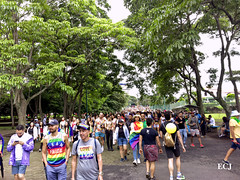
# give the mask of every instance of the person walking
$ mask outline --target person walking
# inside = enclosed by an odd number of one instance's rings
[[[184,117],[183,116],[182,112],[181,111],[178,115],[178,117],[177,117],[175,122],[178,126],[179,127],[179,131],[183,140],[183,143],[186,148],[187,134],[187,130],[186,121]]]
[[[161,125],[160,130],[161,137],[163,137],[164,134],[165,136],[167,132],[166,128],[169,123],[176,125],[176,130],[175,132],[171,134],[172,139],[174,142],[174,146],[172,147],[168,147],[165,141],[165,150],[167,155],[168,161],[168,167],[170,176],[170,180],[173,180],[174,165],[173,158],[173,154],[176,158],[177,176],[177,178],[178,180],[185,179],[185,177],[181,172],[181,165],[180,156],[180,152],[179,141],[181,145],[183,152],[186,152],[186,150],[183,144],[182,138],[180,134],[179,128],[176,124],[171,121],[171,113],[168,111],[166,111],[164,115],[165,115],[165,122]]]
[[[228,164],[230,164],[228,160],[232,153],[238,148],[240,149],[240,114],[237,110],[233,110],[235,111],[232,111],[231,116],[229,123],[230,131],[230,137],[232,140],[232,144],[230,148],[227,152],[225,158],[223,159],[223,163],[230,165]]]
[[[40,129],[39,129],[35,126],[34,122],[31,122],[30,125],[27,130],[27,133],[33,136],[34,142],[35,143],[38,139],[38,138],[40,135]]]
[[[80,134],[81,139],[80,139],[73,144],[72,151],[72,175],[71,180],[103,180],[103,166],[102,157],[101,152],[102,154],[102,149],[100,144],[98,140],[93,138],[89,137],[90,132],[90,128],[88,125],[84,124],[80,124],[79,126]],[[75,172],[77,172],[77,173],[75,178]]]
[[[103,113],[100,113],[99,116],[99,118],[97,118],[94,125],[94,129],[93,134],[98,141],[99,139],[100,144],[101,142],[102,151],[104,151],[105,130],[105,124],[106,118],[105,118]]]
[[[126,125],[125,125],[123,120],[119,120],[118,122],[118,126],[115,131],[116,135],[116,140],[118,143],[118,144],[120,151],[121,162],[126,161],[127,161],[127,145],[129,141],[129,131]]]
[[[30,164],[30,153],[34,148],[33,136],[27,133],[24,133],[24,126],[22,125],[18,125],[16,128],[16,134],[12,135],[8,143],[7,150],[9,152],[11,152],[9,163],[12,167],[12,173],[14,176],[14,180],[25,180],[25,174],[27,166],[31,165]]]
[[[67,178],[67,167],[70,151],[70,147],[68,139],[68,136],[64,133],[58,130],[59,128],[59,124],[57,120],[56,119],[52,119],[49,123],[49,130],[50,134],[49,134],[45,137],[43,141],[42,156],[43,162],[45,166],[45,170],[47,178],[47,180],[66,180]]]
[[[201,129],[201,134],[203,138],[205,137],[206,133],[206,119],[205,114],[202,114],[201,117],[200,125]]]
[[[139,145],[139,137],[140,133],[143,128],[143,124],[144,123],[140,122],[140,115],[136,114],[138,115],[134,115],[134,121],[131,125],[130,139],[129,142],[133,150],[133,155],[134,159],[133,163],[136,167],[138,163],[139,164],[140,164],[140,160]]]
[[[187,122],[190,127],[191,137],[191,145],[189,146],[194,147],[195,147],[194,142],[193,144],[193,139],[196,134],[198,139],[198,140],[200,144],[200,148],[204,148],[204,144],[203,146],[200,135],[200,127],[198,122],[198,118],[195,116],[194,112],[191,112],[191,116],[189,117],[188,122]]]
[[[108,151],[114,151],[113,148],[113,133],[114,127],[111,116],[110,115],[107,119],[106,124],[105,122],[105,127],[106,131],[105,131],[107,142]]]
[[[143,140],[145,142],[144,146],[144,150],[146,161],[146,178],[150,179],[151,180],[155,180],[154,171],[155,173],[155,161],[159,160],[158,159],[158,152],[161,153],[163,152],[161,146],[160,140],[159,139],[158,132],[152,128],[153,122],[154,121],[150,118],[147,118],[146,122],[147,124],[147,128],[142,129],[140,133],[139,144],[140,150],[139,148],[139,153],[141,154],[143,153],[142,144]],[[157,148],[156,141],[158,145],[158,147]],[[159,151],[158,149],[159,146]]]

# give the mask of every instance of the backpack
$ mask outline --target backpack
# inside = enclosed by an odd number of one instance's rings
[[[167,147],[174,147],[175,150],[176,135],[177,136],[176,134],[175,136],[175,142],[173,139],[171,134],[167,132],[166,133],[164,136],[164,145]],[[165,124],[164,122],[163,125],[166,130]]]
[[[98,170],[99,168],[97,156],[97,150],[96,139],[94,138],[95,149],[95,153],[97,164]],[[81,140],[80,138],[77,142],[75,150],[77,153],[77,148],[79,144],[79,143]]]

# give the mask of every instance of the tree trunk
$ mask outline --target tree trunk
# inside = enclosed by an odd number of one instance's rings
[[[82,100],[83,94],[81,90],[79,97],[79,100],[78,113],[80,117],[81,111]]]
[[[41,97],[41,93],[39,96],[39,102],[38,100],[39,104],[39,111],[41,119],[42,120],[43,120],[43,116],[44,116],[42,109]]]
[[[187,97],[188,99],[187,98],[188,104],[191,104],[189,91],[187,85],[186,79],[184,79],[184,86],[186,90],[187,94]]]
[[[63,96],[64,106],[63,111],[63,115],[65,119],[69,118],[68,109],[68,94],[65,92],[63,92]]]
[[[24,125],[25,127],[26,121],[26,113],[28,104],[26,99],[25,98],[23,93],[22,90],[17,89],[16,91],[15,89],[15,104],[18,115],[18,124],[20,125]]]
[[[191,66],[194,71],[196,78],[196,85],[197,99],[197,103],[196,101],[198,108],[199,106],[199,113],[202,114],[204,113],[203,104],[201,90],[201,78],[200,73],[198,67],[198,62],[196,54],[194,50],[194,48],[192,48],[192,52],[193,64],[192,62]]]
[[[13,103],[14,105],[13,98],[13,91],[11,88],[11,115],[12,125],[12,129],[14,129],[15,125],[14,116],[13,109],[14,111],[14,107]]]
[[[236,109],[239,113],[240,109],[240,106],[238,94],[238,89],[236,83],[236,81],[233,77],[233,75],[231,65],[231,58],[229,53],[227,53],[228,60],[229,72],[229,78],[233,85],[234,89],[235,99],[236,105]]]

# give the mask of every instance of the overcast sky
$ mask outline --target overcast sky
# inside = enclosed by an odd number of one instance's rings
[[[213,67],[214,68],[220,68],[220,63],[219,58],[216,58],[212,56],[212,52],[213,52],[219,49],[221,44],[219,40],[214,40],[209,38],[209,37],[205,35],[200,37],[202,38],[203,45],[199,47],[199,50],[207,55],[208,57],[200,67],[202,80],[202,84],[205,85],[205,84],[208,80],[208,76],[206,72],[209,68]],[[111,5],[111,9],[108,14],[114,23],[123,20],[121,19],[126,19],[130,13],[129,10],[124,7],[123,0],[108,0],[109,4]],[[239,59],[240,57],[234,57],[232,63],[232,69],[235,70],[240,70],[240,66]],[[231,83],[224,82],[223,87],[223,92],[233,92],[233,87]],[[126,91],[129,95],[137,96],[138,92],[139,91],[135,88]],[[116,54],[120,60],[121,58],[122,60],[123,54],[124,52],[117,52]],[[225,68],[226,66],[226,71],[228,71],[228,66],[226,62]],[[240,90],[240,86],[238,82],[238,90]],[[238,47],[237,51],[240,51],[240,48]],[[216,86],[215,88],[212,89],[216,89]]]

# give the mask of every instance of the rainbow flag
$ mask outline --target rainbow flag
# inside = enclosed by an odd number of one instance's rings
[[[71,126],[69,126],[68,133],[68,137],[72,137],[73,135],[73,130]]]
[[[136,121],[135,123],[134,121],[134,130],[131,130],[129,141],[130,144],[133,150],[134,150],[136,146],[139,141],[139,137],[140,133],[143,128],[143,123],[141,122]]]

